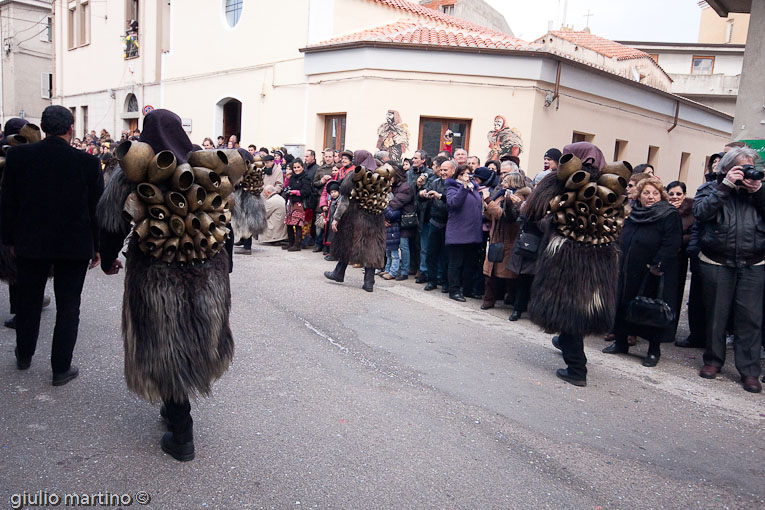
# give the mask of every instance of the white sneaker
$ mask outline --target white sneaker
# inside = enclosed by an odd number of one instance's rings
[[[726,347],[727,349],[731,349],[733,348],[734,340],[734,335],[730,335],[726,336]]]

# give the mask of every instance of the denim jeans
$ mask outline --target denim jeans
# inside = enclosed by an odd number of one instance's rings
[[[428,237],[430,233],[431,228],[433,228],[431,224],[428,222],[420,226],[420,262],[419,271],[424,273],[428,271],[427,263],[427,259]]]
[[[400,240],[400,270],[401,274],[405,275],[409,275],[410,265],[410,253],[409,238],[403,238],[403,236]]]
[[[398,250],[386,250],[386,256],[387,262],[384,271],[388,273],[394,277],[398,276],[400,267],[400,258]]]

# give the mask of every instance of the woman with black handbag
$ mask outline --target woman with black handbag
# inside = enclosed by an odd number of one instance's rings
[[[523,177],[517,171],[506,175],[502,180],[501,186],[485,199],[485,215],[490,221],[490,231],[489,245],[483,265],[483,273],[485,277],[485,291],[481,309],[486,310],[494,307],[497,299],[503,299],[509,291],[514,299],[515,292],[511,285],[518,276],[506,268],[506,263],[511,257],[514,245],[518,236],[519,226],[518,219],[520,207],[525,199],[532,191],[525,185]]]
[[[509,317],[509,321],[518,321],[527,309],[531,294],[531,289],[536,271],[537,258],[539,249],[543,238],[543,232],[538,224],[547,216],[548,200],[536,198],[542,195],[535,190],[523,204],[520,209],[520,229],[513,250],[512,254],[506,262],[506,266],[509,271],[517,275],[515,290],[514,309]],[[547,184],[553,183],[556,179],[550,179]]]
[[[614,328],[615,342],[602,350],[606,354],[623,354],[628,352],[627,334],[633,334],[649,340],[649,348],[642,365],[653,368],[659,361],[661,340],[673,323],[678,292],[678,255],[682,240],[682,227],[680,215],[675,207],[668,202],[666,193],[660,181],[654,177],[641,180],[637,185],[638,201],[625,221],[620,238],[621,257],[618,285],[618,300]]]

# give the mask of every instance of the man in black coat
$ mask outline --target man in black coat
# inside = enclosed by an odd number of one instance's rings
[[[78,376],[78,369],[71,362],[78,331],[80,298],[87,268],[93,268],[100,262],[98,228],[95,217],[96,205],[103,190],[103,179],[98,158],[70,147],[74,120],[70,109],[55,105],[46,108],[42,114],[41,127],[47,137],[38,143],[14,147],[8,151],[2,187],[2,242],[10,247],[17,260],[19,294],[18,298],[16,359],[18,369],[23,370],[29,367],[36,348],[44,289],[49,272],[53,269],[57,314],[51,349],[52,383],[56,386],[65,384]]]

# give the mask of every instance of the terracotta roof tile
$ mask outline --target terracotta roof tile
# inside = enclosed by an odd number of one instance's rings
[[[441,23],[468,30],[497,35],[508,35],[501,32],[491,29],[448,15],[436,10],[428,8],[411,1],[405,0],[368,0],[370,1],[410,13],[434,22]]]
[[[550,34],[580,46],[594,51],[610,58],[615,58],[618,60],[625,60],[637,58],[651,58],[648,54],[638,49],[627,46],[608,39],[597,36],[588,32],[580,31],[564,31],[551,31]]]
[[[359,41],[376,42],[392,42],[404,44],[411,44],[460,47],[530,50],[542,48],[540,44],[533,44],[511,36],[497,32],[475,31],[470,31],[456,27],[440,26],[417,20],[407,19],[398,22],[345,35],[315,44],[310,47],[324,47]]]

